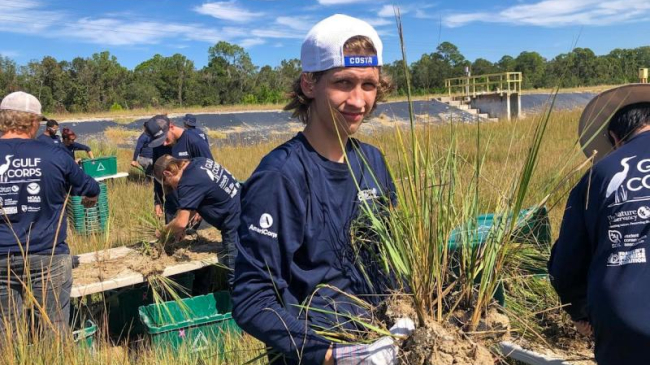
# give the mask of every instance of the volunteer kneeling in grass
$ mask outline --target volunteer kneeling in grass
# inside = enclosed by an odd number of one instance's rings
[[[365,117],[375,109],[376,103],[389,89],[389,83],[381,76],[382,43],[373,27],[359,19],[336,14],[320,22],[309,32],[302,46],[301,58],[303,73],[294,85],[293,100],[285,107],[306,124],[304,131],[268,154],[245,184],[242,193],[241,246],[236,260],[233,315],[240,327],[281,354],[276,363],[299,364],[394,364],[398,350],[389,336],[371,344],[335,345],[316,331],[364,333],[364,328],[352,321],[351,317],[369,321],[367,310],[354,302],[350,295],[375,305],[385,298],[388,289],[365,247],[352,247],[351,226],[359,218],[362,203],[380,208],[389,206],[395,197],[395,188],[381,152],[377,148],[348,137],[357,131]],[[390,332],[409,335],[413,328],[413,321],[404,318]]]
[[[189,160],[177,159],[169,155],[164,155],[158,159],[154,165],[154,176],[167,193],[170,189],[175,191],[178,199],[178,210],[174,219],[166,225],[166,229],[179,239],[185,235],[185,230],[195,211],[209,224],[220,230],[222,238],[222,245],[220,261],[226,266],[231,269],[229,273],[229,282],[232,287],[232,281],[235,258],[237,254],[236,246],[239,241],[237,232],[240,220],[240,184],[227,170],[211,159],[200,157]]]
[[[583,150],[589,157],[596,151],[595,164],[576,185],[569,195],[558,240],[553,247],[548,267],[552,284],[580,332],[595,337],[595,358],[599,365],[650,364],[650,289],[650,264],[648,260],[650,223],[650,84],[631,84],[606,91],[594,98],[584,110],[580,122],[580,137]]]
[[[70,292],[72,284],[72,262],[66,242],[67,232],[67,221],[64,208],[68,192],[72,188],[81,195],[86,196],[82,201],[85,206],[95,205],[100,189],[98,183],[83,172],[65,150],[57,145],[40,142],[35,139],[42,118],[40,102],[33,96],[22,92],[15,92],[5,97],[0,105],[0,155],[2,159],[0,163],[0,310],[2,317],[0,327],[6,335],[16,331],[15,326],[19,319],[36,318],[39,327],[50,329],[49,324],[58,330],[67,329],[70,312]],[[33,307],[34,317],[26,316],[23,312],[28,305]]]

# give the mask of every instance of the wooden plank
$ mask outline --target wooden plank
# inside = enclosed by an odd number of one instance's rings
[[[129,174],[126,172],[119,172],[121,173],[117,173],[117,174],[100,177],[95,178],[96,181],[103,181],[108,179],[123,178],[128,176]]]
[[[125,256],[134,251],[133,249],[125,246],[114,248],[99,251],[81,254],[76,256],[80,264],[86,264],[94,262],[100,257],[105,260],[110,259],[117,258]]]
[[[78,285],[73,284],[70,297],[74,298],[126,287],[146,282],[144,276],[137,272],[125,268],[117,277],[105,278],[104,280],[88,284]],[[180,263],[166,267],[161,275],[167,277],[196,270],[219,262],[216,253],[213,257],[203,260],[198,260]],[[83,254],[78,256],[80,263],[85,264],[96,262],[98,257],[115,259],[136,251],[127,247],[119,247],[111,249]]]

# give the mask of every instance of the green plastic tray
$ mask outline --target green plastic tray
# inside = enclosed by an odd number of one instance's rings
[[[241,331],[232,318],[231,312],[232,308],[231,299],[228,292],[218,292],[182,300],[183,307],[174,301],[140,307],[139,311],[141,320],[145,326],[146,332],[150,339],[153,348],[162,352],[177,351],[183,349],[196,354],[206,352],[211,349],[222,353],[227,336],[239,335]]]

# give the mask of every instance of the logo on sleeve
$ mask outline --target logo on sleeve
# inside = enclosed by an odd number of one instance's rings
[[[261,215],[259,222],[259,227],[252,224],[251,223],[248,230],[274,239],[278,238],[277,237],[277,233],[269,230],[269,229],[273,224],[273,218],[269,213],[265,213]]]
[[[265,213],[261,216],[259,224],[261,228],[266,229],[270,228],[273,224],[273,218],[270,214],[266,213]]]

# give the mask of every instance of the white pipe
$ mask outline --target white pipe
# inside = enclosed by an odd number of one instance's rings
[[[562,359],[555,358],[537,353],[533,351],[525,349],[520,346],[508,341],[502,341],[499,345],[501,353],[505,356],[525,363],[531,365],[571,365],[570,363]]]

